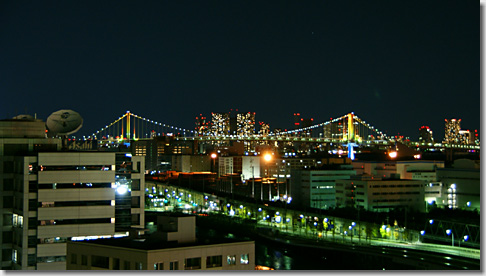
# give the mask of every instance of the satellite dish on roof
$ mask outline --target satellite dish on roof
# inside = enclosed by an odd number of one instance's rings
[[[82,126],[83,120],[81,116],[76,112],[72,110],[60,110],[51,114],[47,119],[46,124],[49,131],[50,132],[55,135],[69,135],[74,133],[78,131]]]

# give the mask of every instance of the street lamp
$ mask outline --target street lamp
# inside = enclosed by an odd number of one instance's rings
[[[212,153],[211,156],[211,157],[213,161],[213,172],[217,171],[215,169],[215,159],[217,158],[217,154],[216,153]]]
[[[452,247],[454,247],[454,235],[451,229],[447,229],[446,232],[447,235],[452,235]]]
[[[264,160],[268,162],[272,160],[272,155],[268,153],[264,155]]]
[[[266,153],[263,157],[266,162],[267,168],[266,172],[267,184],[270,185],[269,182],[268,177],[269,179],[269,168],[268,164],[272,159],[272,155],[270,153]],[[263,182],[262,180],[261,191],[261,199],[263,202]],[[269,186],[269,192],[270,196],[269,200],[271,200],[271,190]]]

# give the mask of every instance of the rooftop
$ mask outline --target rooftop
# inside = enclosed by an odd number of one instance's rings
[[[155,231],[154,233],[136,238],[129,237],[100,239],[84,241],[77,241],[72,243],[80,243],[97,245],[118,247],[130,249],[145,250],[157,250],[175,248],[179,248],[199,246],[210,245],[222,244],[226,244],[238,242],[249,242],[250,240],[237,239],[233,238],[215,238],[199,240],[193,243],[188,243],[180,244],[176,241],[164,241],[157,236]]]

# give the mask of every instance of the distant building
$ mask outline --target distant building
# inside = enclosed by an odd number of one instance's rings
[[[172,155],[172,170],[180,172],[207,172],[211,171],[211,160],[210,156],[206,155]]]
[[[248,112],[246,113],[237,113],[236,116],[236,133],[234,133],[238,136],[251,136],[255,134],[255,112]]]
[[[344,139],[344,137],[348,135],[346,134],[345,134],[347,130],[346,125],[338,119],[332,119],[332,117],[328,124],[324,124],[323,129],[323,134],[324,138],[331,139]]]
[[[212,118],[211,133],[214,136],[218,136],[229,135],[230,131],[230,118],[229,113],[211,113]]]
[[[349,207],[364,208],[365,210],[377,212],[387,212],[396,208],[409,208],[421,212],[425,212],[424,181],[410,180],[392,178],[386,179],[379,177],[368,175],[359,175],[350,179],[336,180],[336,201],[338,207]]]
[[[479,144],[477,132],[476,130],[474,134],[467,130],[461,130],[461,119],[455,120],[457,119],[445,119],[445,131],[444,144],[452,144],[459,145],[457,144],[466,145],[470,145]]]
[[[111,239],[103,239],[79,242],[69,242],[67,250],[68,257],[67,270],[74,270],[231,270],[238,271],[255,269],[255,241],[231,241],[227,240],[217,241],[197,241],[195,230],[195,216],[160,216],[157,223],[158,231],[148,235]]]
[[[159,136],[148,140],[136,140],[131,142],[132,146],[131,147],[132,154],[136,156],[144,156],[146,163],[146,169],[150,171],[156,170],[160,171],[175,170],[172,165],[172,160],[174,155],[191,155],[197,152],[198,145],[197,141],[190,141],[171,136]]]
[[[198,136],[205,136],[209,134],[210,130],[210,123],[211,122],[207,121],[207,118],[201,114],[198,116],[196,116],[196,126],[195,130]]]
[[[430,143],[434,143],[433,133],[431,129],[427,126],[422,126],[419,130],[419,143],[424,143],[426,144]]]
[[[452,120],[445,119],[445,134],[444,143],[449,144],[459,144],[461,139],[460,140],[460,136],[459,132],[461,128],[460,124],[461,120],[451,119]]]
[[[259,135],[260,135],[264,137],[268,136],[270,133],[270,128],[269,124],[262,122],[260,122],[260,126]]]
[[[312,126],[313,124],[313,118],[303,118],[300,113],[294,113],[294,129],[301,129]],[[311,135],[312,131],[311,129],[307,129],[309,130],[299,132],[298,134],[302,136],[308,137]]]
[[[244,113],[236,111],[236,113],[232,113],[232,109],[231,112],[225,113],[212,113],[211,134],[215,136],[229,135],[244,136],[251,136],[255,134],[255,112],[248,112]]]
[[[476,209],[480,212],[480,194],[481,188],[480,173],[481,175],[479,162],[477,163],[468,159],[459,159],[454,162],[453,168],[440,168],[437,172],[437,179],[443,184],[442,189],[442,197],[437,201],[437,205],[453,209],[461,209],[472,210]]]
[[[322,209],[327,209],[336,207],[336,188],[335,184],[338,179],[350,179],[350,177],[356,175],[356,173],[351,164],[332,164],[330,165],[326,165],[316,168],[305,168],[292,171],[291,180],[292,201],[301,206]]]
[[[219,161],[219,175],[223,175],[235,173],[237,174],[241,174],[241,178],[244,180],[248,180],[248,179],[257,177],[261,177],[261,156],[229,156],[227,157],[218,157]]]
[[[384,178],[389,178],[393,175],[400,175],[400,179],[415,179],[426,180],[432,182],[436,181],[436,170],[439,168],[444,168],[444,161],[413,160],[411,161],[363,161],[357,160],[352,162],[353,168],[357,171],[357,175],[367,174]]]

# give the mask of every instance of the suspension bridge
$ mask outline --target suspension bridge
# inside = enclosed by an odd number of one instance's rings
[[[360,143],[365,143],[368,141],[374,141],[385,142],[391,140],[385,134],[364,121],[353,113],[350,113],[323,123],[297,129],[282,131],[277,133],[271,132],[267,134],[250,133],[245,135],[227,134],[216,134],[210,131],[202,135],[193,130],[175,126],[165,123],[152,120],[127,111],[127,112],[111,123],[90,135],[88,139],[104,140],[109,139],[125,139],[129,140],[146,139],[156,136],[176,136],[189,138],[193,137],[199,139],[230,139],[269,140],[279,140],[287,138],[299,138],[305,141],[327,142],[332,141],[336,142],[345,141],[350,141]]]
[[[262,132],[258,133],[255,131],[244,134],[239,134],[229,131],[222,135],[220,131],[213,131],[214,126],[210,126],[206,132],[202,134],[194,129],[188,129],[176,126],[166,123],[149,119],[128,111],[114,121],[83,139],[97,140],[124,141],[151,139],[158,136],[172,136],[179,139],[210,142],[215,141],[281,142],[326,143],[342,144],[347,146],[351,153],[350,147],[372,145],[377,145],[392,146],[396,144],[396,137],[387,135],[352,112],[336,118],[324,122],[301,128],[289,130],[273,132]],[[470,150],[479,150],[481,146],[475,145],[453,145],[449,144],[435,143],[436,144],[420,145],[437,148],[454,148]],[[418,142],[410,142],[414,146],[419,146]]]

